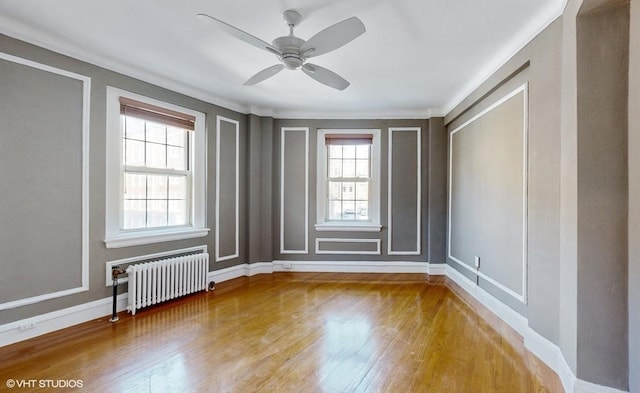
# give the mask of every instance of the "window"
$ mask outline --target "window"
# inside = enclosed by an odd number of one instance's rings
[[[380,158],[379,130],[318,130],[318,198],[318,221],[316,225],[316,230],[334,230],[379,231],[379,188]]]
[[[203,236],[207,234],[208,229],[204,228],[204,159],[205,155],[204,114],[113,88],[108,88],[107,123],[107,178],[106,245],[110,248]]]

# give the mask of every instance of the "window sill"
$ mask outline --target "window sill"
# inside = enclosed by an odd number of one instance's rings
[[[168,231],[149,231],[141,233],[131,233],[121,234],[107,238],[104,240],[106,248],[119,248],[156,243],[162,242],[195,238],[207,236],[210,228],[187,228],[189,229],[184,229]]]
[[[345,224],[325,223],[320,224],[315,224],[315,230],[320,232],[327,231],[350,232],[380,232],[383,226],[376,224]]]

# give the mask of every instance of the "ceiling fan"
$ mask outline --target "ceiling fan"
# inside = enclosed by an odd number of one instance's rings
[[[204,13],[196,14],[200,19],[212,22],[219,28],[229,34],[251,45],[276,55],[281,62],[258,72],[245,82],[244,85],[254,85],[275,75],[286,68],[292,70],[300,69],[306,74],[315,80],[323,84],[342,91],[349,86],[349,82],[334,72],[315,64],[308,63],[307,59],[327,53],[339,48],[363,34],[366,30],[364,24],[356,17],[352,17],[337,23],[321,31],[306,41],[293,35],[293,30],[300,22],[302,18],[298,12],[293,10],[286,10],[282,15],[290,30],[289,35],[276,38],[270,44],[252,35],[229,24]]]

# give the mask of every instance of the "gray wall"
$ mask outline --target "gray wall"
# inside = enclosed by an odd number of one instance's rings
[[[454,122],[450,141],[451,179],[450,220],[450,257],[460,264],[475,271],[474,260],[476,256],[480,258],[479,272],[489,277],[524,300],[525,246],[524,237],[526,228],[524,199],[526,182],[524,156],[526,138],[525,115],[526,90],[522,90],[514,96],[469,122],[457,127],[458,121]]]
[[[443,118],[431,118],[429,121],[429,135],[428,168],[428,183],[426,191],[422,193],[427,195],[427,200],[426,205],[429,209],[427,217],[427,243],[428,247],[427,252],[427,260],[433,263],[445,263],[446,259],[446,225],[447,191],[446,187],[447,181],[447,165],[448,137]]]
[[[577,362],[577,341],[576,337],[577,323],[577,207],[577,61],[576,38],[576,18],[582,0],[569,0],[562,18],[563,29],[562,34],[561,91],[560,105],[563,112],[560,120],[561,130],[560,147],[561,151],[560,160],[560,250],[559,319],[559,346],[569,366],[575,375]]]
[[[634,1],[630,3],[631,19],[630,31],[629,94],[629,145],[628,149],[629,169],[629,268],[628,285],[629,291],[628,295],[629,307],[629,391],[633,393],[640,393],[640,112],[637,108],[640,108],[640,2]]]
[[[11,280],[2,283],[2,301],[6,301],[6,289],[21,296],[32,296],[37,285],[42,284],[46,291],[63,288],[79,283],[80,254],[78,248],[78,222],[81,206],[78,188],[81,181],[79,159],[81,152],[79,142],[77,111],[81,106],[81,101],[68,81],[44,74],[45,82],[32,75],[27,80],[5,73],[7,64],[2,62],[3,69],[0,88],[3,96],[2,110],[13,110],[4,106],[7,98],[48,105],[57,105],[59,110],[68,115],[51,124],[51,113],[45,112],[24,117],[24,132],[18,134],[8,119],[16,119],[12,116],[0,116],[2,146],[1,159],[3,176],[13,176],[17,173],[6,174],[4,161],[15,157],[18,148],[8,152],[8,138],[15,138],[12,143],[27,149],[25,153],[46,172],[37,171],[32,174],[39,181],[45,182],[44,175],[51,174],[53,180],[43,183],[47,188],[45,193],[40,192],[41,204],[36,208],[23,200],[10,206],[10,215],[3,209],[0,213],[2,220],[2,266],[13,266],[15,259],[33,257],[38,264],[36,268],[22,264],[11,271]],[[239,258],[218,263],[211,262],[210,271],[246,261],[246,231],[243,224],[246,219],[246,149],[247,120],[245,115],[219,107],[116,73],[1,35],[0,52],[20,57],[86,76],[91,78],[89,191],[89,291],[12,309],[0,311],[0,324],[6,323],[104,298],[110,296],[111,290],[105,286],[105,262],[125,258],[206,244],[211,255],[214,251],[214,233],[202,238],[106,250],[103,239],[105,235],[105,166],[106,86],[112,86],[203,112],[207,115],[207,173],[207,225],[211,228],[214,222],[216,116],[220,115],[240,122],[240,249]],[[0,190],[3,202],[32,191],[33,184],[4,178],[11,183],[11,187],[3,186]],[[32,227],[18,239],[14,239],[16,234],[24,230],[23,225],[14,219],[19,216]],[[50,214],[50,219],[43,220],[45,212],[57,212],[72,217],[64,224],[56,214]],[[68,138],[66,147],[51,137],[53,132],[59,133],[57,138]],[[35,169],[27,163],[20,165],[26,176]],[[49,131],[43,130],[35,137],[33,132],[47,122]],[[53,151],[39,148],[44,142],[54,147]],[[23,111],[25,102],[19,102],[17,108]],[[48,253],[47,258],[32,253]],[[5,220],[16,221],[15,225],[7,224]],[[64,250],[58,249],[59,245],[69,245]],[[11,239],[11,248],[4,247]],[[50,93],[56,93],[55,100],[50,97]]]
[[[4,273],[0,275],[0,298],[2,303],[65,290],[82,287],[82,208],[82,176],[83,120],[82,116],[83,86],[80,80],[0,59],[0,84],[3,92],[0,96],[0,197],[0,255]]]
[[[560,263],[559,247],[560,229],[558,219],[560,211],[560,78],[562,21],[558,20],[553,23],[520,51],[475,91],[444,118],[449,133],[528,81],[528,128],[527,234],[528,304],[524,304],[481,278],[480,286],[517,311],[527,317],[531,328],[552,342],[558,344],[559,292],[558,286]],[[521,280],[521,272],[513,272],[512,277],[502,278],[504,285]],[[449,261],[451,265],[475,282],[475,275],[458,267],[455,262]],[[497,211],[496,220],[506,219],[506,213]],[[522,232],[516,223],[512,231]],[[499,143],[492,140],[487,140],[482,143]],[[493,267],[495,273],[502,265],[498,265]]]
[[[577,22],[577,113],[578,211],[577,254],[578,259],[577,348],[577,377],[596,383],[626,390],[628,385],[628,345],[626,340],[628,329],[627,308],[627,256],[627,197],[627,156],[629,16],[629,4],[615,1],[602,5],[593,1],[585,1],[579,12]]]
[[[431,159],[430,139],[436,139],[438,150],[447,144],[441,119],[421,120],[330,120],[276,119],[272,130],[273,172],[273,198],[272,202],[274,221],[272,245],[275,259],[290,260],[322,260],[407,261],[443,263],[443,244],[445,201],[442,194],[445,184],[446,163],[444,153],[439,150],[435,157]],[[319,232],[315,230],[316,216],[316,169],[317,155],[316,150],[317,130],[330,128],[381,129],[381,186],[380,217],[383,228],[381,232],[368,233],[358,232]],[[421,182],[422,194],[420,200],[421,220],[420,255],[388,255],[388,137],[389,127],[421,127]],[[306,228],[308,236],[308,252],[292,254],[280,253],[280,174],[281,132],[282,127],[309,127],[308,174],[308,224]],[[381,255],[315,254],[315,238],[377,239],[381,241]],[[406,235],[401,239],[394,234],[394,251],[399,247],[416,250],[416,199],[409,201],[393,202],[394,217],[406,216],[408,220],[399,220],[394,230]],[[394,187],[415,190],[417,179],[416,145],[408,143],[398,143],[393,152],[394,157],[414,157],[413,161],[400,159],[392,167],[396,166],[404,171],[404,177],[394,177]],[[300,228],[304,220],[301,214],[285,214],[285,243],[295,240],[297,250],[301,249],[300,244],[305,229],[295,234],[286,228]],[[292,159],[302,164],[302,141],[295,140],[296,145],[290,150],[285,142],[285,162]],[[370,251],[370,243],[340,244],[340,251]],[[306,174],[298,172],[285,174],[285,187],[290,183],[296,183],[299,190]],[[301,202],[305,196],[299,194],[294,197]],[[426,259],[431,251],[434,259]],[[321,249],[330,247],[324,242]],[[431,172],[435,174],[434,179],[430,179]],[[395,198],[403,198],[411,192]],[[397,137],[394,131],[394,145]],[[428,215],[434,211],[434,218]]]

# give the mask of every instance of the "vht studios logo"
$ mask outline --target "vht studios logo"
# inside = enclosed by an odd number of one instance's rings
[[[6,382],[6,387],[11,388],[53,388],[51,389],[60,388],[83,388],[83,380],[72,380],[60,379],[56,380],[52,379],[31,379],[27,380],[23,379],[17,380],[12,379],[8,379]]]

